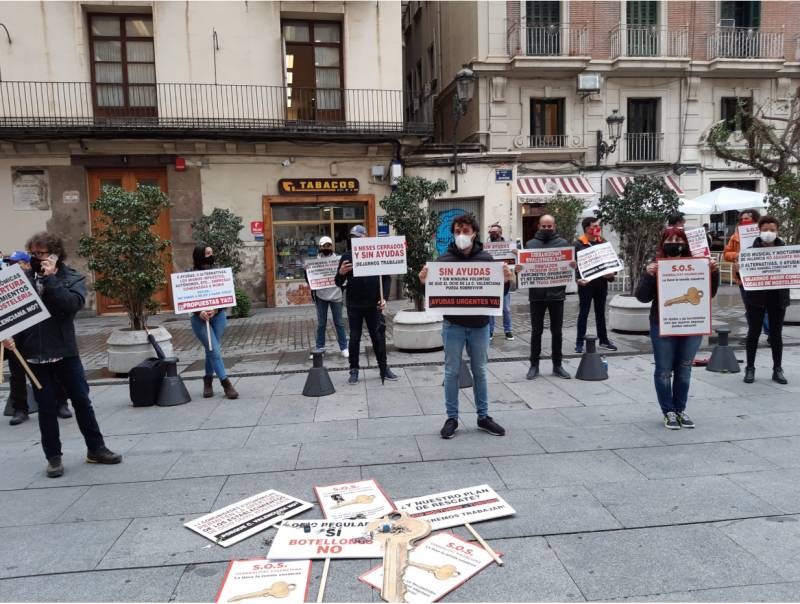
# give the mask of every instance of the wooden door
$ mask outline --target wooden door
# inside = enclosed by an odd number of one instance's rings
[[[132,169],[114,169],[93,169],[89,171],[89,194],[92,202],[98,198],[103,186],[118,186],[127,191],[135,191],[138,184],[156,186],[167,194],[166,172],[162,169],[156,168]],[[161,310],[172,310],[171,290],[169,285],[172,268],[171,258],[167,257],[164,262],[164,266],[166,274],[166,286],[153,297],[159,303]],[[104,296],[97,293],[97,314],[123,313],[124,309],[118,301]],[[161,212],[158,222],[153,228],[154,232],[164,239],[171,239],[169,208]],[[90,209],[91,222],[93,226],[99,215],[94,209]]]

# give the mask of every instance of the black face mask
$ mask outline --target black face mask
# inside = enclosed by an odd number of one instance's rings
[[[555,230],[543,229],[539,229],[537,232],[537,238],[544,241],[548,241],[553,238],[555,234]]]
[[[678,257],[682,256],[684,247],[682,243],[664,243],[663,248],[664,254],[669,257]]]
[[[332,249],[321,248],[320,253],[322,254],[320,255],[327,256],[332,255],[333,251]]]
[[[30,262],[31,268],[34,273],[39,274],[42,272],[42,261],[38,257],[32,256]]]
[[[204,258],[202,267],[210,268],[214,266],[215,258],[213,255]]]
[[[490,241],[494,242],[498,242],[501,241],[501,237],[503,237],[499,234],[490,234],[490,238],[489,236]]]

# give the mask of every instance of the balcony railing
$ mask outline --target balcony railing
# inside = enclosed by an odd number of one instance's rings
[[[624,133],[625,149],[624,155],[625,161],[630,161],[634,162],[643,161],[662,161],[662,144],[664,137],[664,133]]]
[[[767,30],[756,28],[730,27],[717,27],[707,40],[709,59],[724,58],[777,59],[784,58],[785,51],[784,46],[784,30]]]
[[[514,56],[540,56],[545,57],[568,56],[585,56],[587,52],[588,36],[587,26],[545,25],[540,26],[514,26],[509,30],[508,39],[509,53]]]
[[[531,135],[527,137],[527,148],[539,149],[562,148],[567,147],[569,142],[569,136],[564,134],[557,134],[553,135]]]
[[[429,135],[433,124],[405,121],[403,114],[403,94],[401,90],[331,89],[252,85],[178,84],[158,83],[148,95],[127,96],[128,106],[120,106],[124,96],[98,94],[89,82],[40,82],[0,81],[0,129],[48,129],[146,133],[202,130],[221,136],[233,134],[245,135],[306,133],[323,135],[398,134]]]
[[[610,38],[612,59],[623,57],[688,57],[688,27],[638,26],[620,24],[611,31]]]

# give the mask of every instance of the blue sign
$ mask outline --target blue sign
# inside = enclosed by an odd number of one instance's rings
[[[511,182],[513,179],[513,169],[495,169],[495,178],[496,182]]]
[[[377,228],[377,233],[379,237],[389,236],[390,228],[388,224],[382,223],[378,223]]]
[[[462,208],[456,208],[439,212],[440,223],[436,235],[436,248],[439,256],[446,252],[448,247],[453,240],[452,232],[451,232],[453,220],[467,212]]]

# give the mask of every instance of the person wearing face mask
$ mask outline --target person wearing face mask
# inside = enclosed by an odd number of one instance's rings
[[[662,412],[665,428],[673,430],[696,427],[686,411],[693,361],[702,340],[702,336],[659,336],[659,304],[657,298],[657,261],[648,264],[639,281],[636,291],[636,298],[643,303],[652,302],[650,313],[650,333],[655,363],[654,381],[658,402]],[[658,258],[691,258],[690,248],[684,229],[677,227],[668,227],[662,234],[656,256]],[[712,297],[716,295],[720,280],[717,263],[712,259],[710,263]]]
[[[753,383],[755,378],[755,369],[754,365],[760,333],[762,329],[764,317],[767,316],[770,328],[769,344],[771,348],[773,364],[772,380],[783,385],[788,384],[782,369],[782,331],[786,309],[790,304],[790,293],[788,288],[769,290],[743,290],[748,326],[746,353],[747,360],[744,379],[744,383]],[[774,216],[764,216],[758,221],[760,234],[753,243],[753,248],[768,248],[785,245],[784,241],[778,237],[779,222]]]
[[[214,397],[213,383],[215,373],[220,381],[225,395],[229,400],[238,398],[238,393],[227,376],[221,353],[221,342],[226,326],[226,314],[224,309],[215,309],[191,313],[191,326],[195,335],[200,342],[205,352],[205,373],[203,379],[203,398]],[[215,260],[212,247],[201,243],[195,247],[192,255],[194,271],[215,269]],[[208,349],[208,331],[206,323],[210,325],[212,349]]]
[[[326,333],[328,310],[330,308],[337,336],[338,344],[341,353],[346,359],[349,355],[348,346],[342,315],[343,299],[342,290],[337,286],[311,291],[316,306],[318,322],[316,334],[316,347],[314,352],[324,352],[326,341]],[[324,236],[319,239],[319,257],[336,260],[340,257],[334,253],[333,241],[329,236]]]
[[[504,285],[503,308],[503,326],[506,340],[511,341],[515,339],[513,333],[512,322],[511,299],[510,289],[511,283],[510,281]],[[498,224],[493,224],[489,229],[489,241],[494,242],[503,242],[507,240],[503,237],[502,227]],[[492,338],[495,330],[495,325],[496,317],[490,315],[489,319],[490,335],[490,339]],[[513,261],[505,261],[506,263],[513,262]]]

